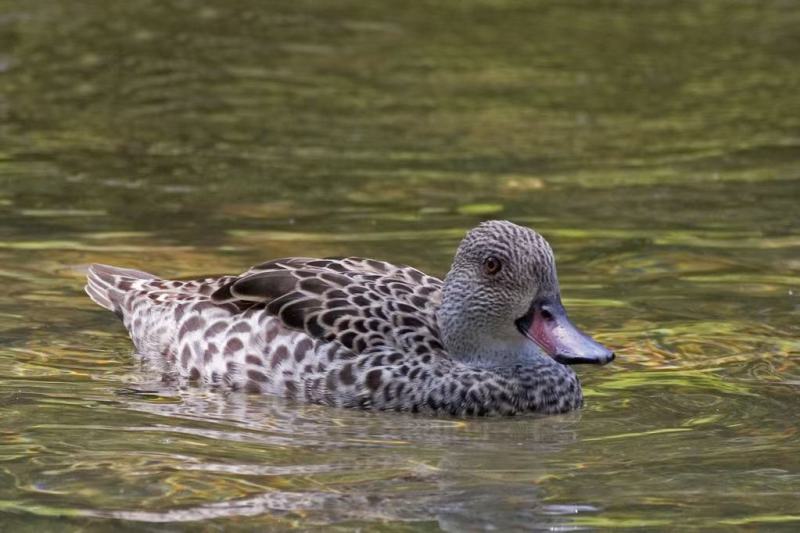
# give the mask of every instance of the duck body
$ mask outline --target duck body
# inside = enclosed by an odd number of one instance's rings
[[[574,410],[582,405],[581,385],[573,370],[542,351],[541,347],[527,339],[527,316],[534,320],[535,311],[528,298],[522,297],[526,308],[515,322],[512,333],[500,317],[510,305],[499,306],[499,316],[488,304],[486,290],[470,291],[460,282],[443,281],[410,267],[362,258],[320,259],[294,257],[275,260],[256,266],[240,275],[185,281],[164,280],[144,272],[96,264],[90,267],[86,291],[94,301],[120,316],[137,350],[143,356],[161,361],[165,371],[185,380],[233,390],[276,395],[295,400],[335,406],[454,415],[510,415],[527,412],[556,413]],[[451,323],[470,308],[476,317],[463,333]],[[467,302],[453,311],[453,300]],[[463,347],[452,337],[469,339]],[[532,282],[541,289],[542,280]]]

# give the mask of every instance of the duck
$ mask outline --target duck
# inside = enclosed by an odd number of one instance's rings
[[[138,270],[93,263],[88,269],[86,293],[96,304],[115,313],[122,321],[139,355],[159,362],[166,373],[185,383],[195,383],[225,390],[275,395],[291,400],[338,407],[457,416],[472,416],[564,413],[582,407],[583,395],[579,379],[570,364],[607,364],[615,358],[614,352],[573,326],[562,304],[553,251],[547,240],[533,229],[502,220],[491,220],[472,228],[459,244],[451,268],[443,280],[409,266],[358,257],[330,258],[291,257],[269,260],[240,274],[185,280],[169,280]]]

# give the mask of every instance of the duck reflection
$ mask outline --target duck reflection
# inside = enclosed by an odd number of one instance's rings
[[[229,499],[219,494],[197,494],[203,503],[175,508],[166,501],[153,503],[152,508],[91,512],[95,516],[146,522],[186,522],[225,517],[246,517],[260,524],[301,520],[307,524],[326,525],[363,520],[433,522],[446,531],[500,529],[569,527],[571,514],[595,510],[586,504],[545,506],[540,485],[550,475],[543,456],[556,454],[578,440],[581,412],[545,417],[518,417],[507,419],[442,419],[400,414],[390,415],[293,403],[273,397],[218,393],[196,388],[178,388],[159,379],[117,392],[126,409],[145,415],[152,425],[144,429],[174,435],[176,467],[185,473],[200,474],[209,481],[231,478],[250,482],[255,489],[247,496]]]

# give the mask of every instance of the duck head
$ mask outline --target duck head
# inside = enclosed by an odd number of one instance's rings
[[[469,232],[459,245],[452,267],[445,279],[442,301],[437,317],[445,347],[452,356],[472,366],[490,367],[524,365],[533,359],[548,356],[563,364],[586,363],[605,364],[614,359],[614,353],[589,337],[571,323],[562,304],[552,249],[545,239],[533,230],[505,221],[487,221]]]

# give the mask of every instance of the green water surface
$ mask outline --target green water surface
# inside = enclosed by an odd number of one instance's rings
[[[425,531],[623,529],[798,530],[800,517],[800,4],[792,1],[450,1],[388,2],[213,0],[0,0],[0,421],[0,531],[151,531],[277,529]],[[82,269],[90,262],[116,263],[171,277],[236,272],[275,256],[362,255],[403,262],[443,276],[463,232],[485,218],[505,218],[534,227],[554,244],[565,305],[576,322],[618,353],[609,367],[580,367],[587,406],[570,415],[503,419],[447,419],[341,410],[166,384],[143,368],[117,319],[84,296]]]

